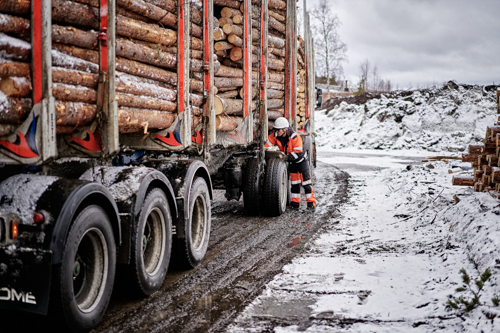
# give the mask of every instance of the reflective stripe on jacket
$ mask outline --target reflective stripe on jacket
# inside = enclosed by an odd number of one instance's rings
[[[301,137],[295,133],[293,129],[290,126],[287,130],[287,135],[283,137],[277,137],[275,133],[271,133],[268,137],[265,147],[269,147],[273,145],[277,145],[280,150],[284,153],[289,156],[289,162],[297,163],[301,162],[305,158],[303,150],[303,146]]]

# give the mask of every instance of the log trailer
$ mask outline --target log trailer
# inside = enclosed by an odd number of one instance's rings
[[[274,119],[283,115],[304,138],[305,147],[314,162],[314,80],[312,39],[306,12],[303,36],[298,36],[296,0],[1,0],[0,5],[0,309],[58,316],[71,331],[89,331],[99,323],[108,306],[117,270],[136,294],[147,296],[160,289],[172,259],[188,268],[197,267],[205,258],[210,234],[212,189],[224,189],[228,200],[239,200],[242,194],[244,207],[250,214],[281,215],[286,209],[288,189],[287,165],[278,152],[263,149]]]

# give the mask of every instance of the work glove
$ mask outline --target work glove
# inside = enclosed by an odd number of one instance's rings
[[[287,156],[287,161],[291,163],[292,162],[294,161],[294,157],[290,154],[288,155]]]

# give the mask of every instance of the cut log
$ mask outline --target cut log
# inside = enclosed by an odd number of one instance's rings
[[[268,99],[267,101],[267,105],[268,109],[273,109],[280,108],[284,106],[284,99]]]
[[[236,0],[214,0],[213,3],[214,5],[228,7],[236,9],[239,9],[240,7],[241,2]]]
[[[243,70],[238,68],[230,67],[222,65],[221,65],[218,72],[217,71],[216,76],[225,77],[237,77],[242,78],[243,76]]]
[[[232,18],[234,24],[243,24],[243,16],[238,14],[239,15],[234,15]]]
[[[132,60],[171,69],[177,69],[177,55],[161,51],[155,50],[143,45],[137,44],[132,41],[121,38],[117,38],[116,43],[116,55]],[[204,66],[200,60],[194,60],[198,63],[197,72]]]
[[[0,80],[0,91],[4,93],[7,97],[30,97],[32,90],[30,80],[26,77],[12,77],[8,78]]]
[[[86,31],[74,28],[74,27],[61,26],[57,25],[52,25],[52,42],[58,43],[67,44],[89,49],[97,49],[98,43],[97,36],[98,38],[98,33],[94,31]]]
[[[227,17],[231,18],[236,15],[242,15],[242,12],[238,9],[233,8],[229,7],[224,7],[221,11],[221,17]]]
[[[227,116],[216,116],[216,130],[221,131],[232,131],[236,129],[243,122],[243,118],[241,117]]]
[[[127,107],[143,109],[147,109],[160,111],[177,112],[177,107],[176,103],[165,100],[158,99],[150,97],[144,97],[130,94],[116,93],[116,99],[119,107]]]
[[[81,71],[91,73],[97,74],[99,70],[98,64],[69,55],[55,49],[53,49],[51,53],[52,57],[52,66]],[[57,44],[53,43],[53,48],[55,48]]]
[[[4,99],[0,105],[0,124],[19,124],[23,122],[26,118],[30,112],[32,107],[32,102],[31,98],[22,98],[8,97]]]
[[[53,86],[52,93],[55,99],[60,101],[69,102],[80,102],[84,103],[95,104],[97,100],[97,93],[95,89],[93,89],[81,86],[76,86],[59,83],[54,83]]]
[[[214,108],[216,112],[216,115],[223,114],[236,114],[243,111],[243,105],[244,101],[241,99],[234,99],[222,98],[219,96],[215,96],[214,101]],[[256,104],[253,100],[251,106],[252,110],[255,110]]]
[[[64,25],[87,27],[98,30],[100,21],[99,12],[97,8],[82,4],[63,0],[52,0],[52,22],[62,23]]]
[[[19,15],[28,15],[30,14],[31,4],[31,0],[11,0],[7,1],[0,1],[0,12]]]
[[[277,20],[284,23],[286,22],[286,16],[280,14],[272,10],[269,10],[268,13],[270,17],[272,17]]]
[[[267,91],[267,98],[273,99],[278,98],[284,98],[284,92],[283,90],[269,89]]]
[[[169,46],[174,45],[177,41],[177,33],[171,29],[161,28],[155,25],[142,22],[128,18],[117,14],[116,30],[118,35],[124,36]]]
[[[160,111],[147,110],[127,108],[120,108],[118,111],[118,124],[120,133],[133,133],[142,132],[147,135],[149,129],[165,129],[171,126],[174,121],[177,117],[177,113],[172,113]]]
[[[267,84],[267,88],[269,89],[284,90],[284,84],[271,81],[268,81]]]
[[[234,45],[235,46],[241,47],[243,43],[243,40],[239,37],[235,35],[232,34],[228,36],[228,42]]]
[[[6,59],[18,60],[27,62],[30,61],[31,51],[31,47],[30,43],[28,43],[20,39],[16,38],[0,33],[0,54]]]
[[[269,110],[267,111],[268,115],[268,119],[272,120],[276,120],[277,118],[285,116],[284,115],[284,109],[283,112],[273,110]]]
[[[275,48],[281,49],[285,47],[286,43],[285,39],[269,35],[268,38],[269,46]]]
[[[62,68],[56,67],[52,67],[52,76],[53,82],[58,83],[62,83],[66,84],[83,86],[95,89],[97,89],[98,83],[98,75],[96,74]]]
[[[235,24],[225,24],[222,28],[225,34],[226,33],[228,35],[232,34],[238,36],[243,36],[243,27]]]
[[[234,47],[234,45],[230,52],[230,57],[231,61],[235,62],[238,61],[243,58],[243,49],[240,47]],[[230,45],[232,45],[231,43]]]
[[[284,58],[286,57],[286,50],[283,48],[270,48],[270,50],[269,52],[274,55]]]
[[[129,9],[124,8],[120,6],[117,6],[116,9],[116,15],[120,15],[126,17],[139,21],[152,24],[156,23],[156,22],[141,15],[128,10]],[[79,0],[77,1],[82,1],[80,0]]]
[[[177,14],[177,4],[175,0],[146,0],[146,2],[150,3],[167,11],[174,14]]]
[[[284,70],[285,68],[285,62],[282,60],[277,59],[273,59],[269,58],[268,61],[268,67],[269,69],[280,70]]]
[[[226,24],[233,24],[233,22],[232,18],[224,17],[222,17],[218,19],[220,28],[224,26]]]
[[[0,32],[19,35],[22,36],[30,36],[30,21],[23,18],[0,13]]]
[[[16,126],[8,124],[0,124],[0,137],[7,136],[13,133],[16,128]]]
[[[121,93],[125,93],[142,96],[148,96],[162,99],[174,102],[176,101],[177,91],[174,89],[168,87],[162,82],[148,79],[136,76],[123,73],[117,73],[116,78],[116,91]]]
[[[234,98],[238,96],[238,90],[233,89],[225,92],[219,93],[218,96],[223,99],[225,99]]]
[[[135,13],[139,14],[163,25],[177,29],[177,16],[172,13],[150,3],[148,3],[142,0],[117,0],[116,2],[118,6],[121,6]]]
[[[234,45],[228,42],[223,41],[219,41],[214,44],[214,48],[216,51],[220,51],[227,50],[234,48]]]
[[[270,16],[269,19],[269,27],[283,33],[287,32],[286,31],[286,26],[285,24],[280,22],[276,19],[274,17]]]
[[[221,28],[219,28],[215,31],[214,32],[214,39],[215,41],[219,41],[227,39],[227,35],[225,34]]]
[[[98,64],[99,56],[98,51],[91,50],[77,47],[58,43],[52,43],[53,50],[54,49],[68,55],[90,62],[94,64]]]
[[[473,176],[461,175],[457,175],[452,177],[452,185],[463,186],[473,186],[475,181]]]
[[[56,101],[56,125],[73,126],[85,126],[91,123],[95,118],[97,109],[95,105],[83,103],[69,102]]]

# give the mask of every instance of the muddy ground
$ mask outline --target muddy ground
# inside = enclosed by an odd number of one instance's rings
[[[288,211],[276,218],[247,216],[242,201],[225,201],[223,191],[216,191],[216,197],[212,205],[212,230],[208,254],[200,267],[187,271],[171,268],[163,287],[160,291],[146,299],[132,300],[118,289],[115,293],[108,311],[96,332],[220,332],[262,291],[264,286],[295,256],[302,251],[308,240],[319,232],[326,223],[338,215],[337,205],[345,198],[349,175],[334,167],[321,163],[315,171],[316,175],[324,175],[316,178],[314,186],[318,202],[329,207],[324,214],[302,213]]]

